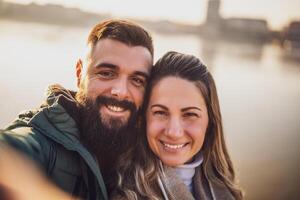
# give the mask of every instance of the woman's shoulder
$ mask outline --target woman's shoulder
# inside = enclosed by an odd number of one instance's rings
[[[216,181],[208,179],[203,172],[203,168],[204,167],[200,166],[196,169],[196,172],[193,180],[194,188],[194,194],[197,200],[198,199],[216,199],[233,200],[235,199],[228,187],[224,183],[220,181]]]

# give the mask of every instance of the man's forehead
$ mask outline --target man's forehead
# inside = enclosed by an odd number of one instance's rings
[[[149,54],[147,57],[150,57],[152,62],[153,58],[153,57],[148,48],[144,46],[140,45],[134,45],[128,44],[124,42],[117,40],[109,38],[99,39],[95,45],[90,45],[90,54],[93,55],[94,55],[95,51],[96,53],[103,52],[113,53],[116,52],[122,52],[123,54],[123,51],[130,53],[137,53],[133,50],[137,49],[139,51]],[[147,55],[145,53],[144,56],[146,56]]]
[[[151,54],[147,48],[142,46],[131,46],[121,42],[109,39],[100,39],[90,53],[91,54],[87,56],[87,60],[90,62],[91,66],[97,67],[103,63],[108,63],[116,66],[120,70],[128,70],[146,73],[148,74],[153,64],[153,59]]]

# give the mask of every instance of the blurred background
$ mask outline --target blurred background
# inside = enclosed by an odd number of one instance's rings
[[[76,90],[75,68],[76,59],[85,51],[87,36],[92,26],[104,19],[115,18],[123,18],[130,19],[144,26],[153,36],[155,48],[155,61],[167,51],[173,50],[196,55],[209,67],[216,81],[220,100],[227,143],[241,184],[248,200],[273,199],[300,199],[300,158],[299,154],[300,128],[300,12],[300,0],[294,0],[189,0],[179,1],[97,0],[0,0],[0,127],[4,127],[22,110],[37,107],[44,98],[45,89],[49,84],[58,83],[69,89]]]

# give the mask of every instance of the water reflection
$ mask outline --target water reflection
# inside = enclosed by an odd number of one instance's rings
[[[246,62],[256,61],[260,61],[262,57],[263,53],[262,54],[263,48],[263,44],[239,43],[235,43],[218,39],[211,40],[211,39],[204,38],[200,38],[202,44],[200,44],[201,46],[201,56],[205,61],[206,64],[212,68],[215,65],[214,62],[217,58],[215,58],[221,55],[230,58],[238,58],[242,59]]]
[[[155,50],[155,60],[169,50],[175,50],[199,56],[210,68],[215,78],[219,94],[227,142],[239,175],[242,186],[245,188],[247,199],[298,199],[300,195],[298,189],[300,182],[299,166],[300,160],[299,156],[300,126],[299,119],[300,107],[298,102],[300,97],[300,62],[290,54],[288,55],[276,44],[233,43],[221,40],[211,40],[193,35],[165,35],[153,31]],[[25,24],[7,21],[0,21],[0,70],[0,95],[1,101],[0,108],[1,114],[0,127],[2,127],[15,117],[20,110],[36,107],[44,99],[42,95],[47,84],[54,83],[59,83],[70,89],[76,89],[75,70],[75,62],[78,55],[83,51],[88,29],[58,26],[43,25],[31,23]]]

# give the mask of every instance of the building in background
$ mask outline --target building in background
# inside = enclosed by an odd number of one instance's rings
[[[268,27],[267,21],[263,19],[238,18],[222,18],[221,13],[220,15],[221,0],[209,0],[208,2],[206,20],[205,24],[202,28],[201,32],[206,36],[211,37],[217,37],[234,40],[243,40],[245,39],[253,41],[267,41],[271,38],[272,34]]]
[[[215,36],[219,35],[220,31],[220,29],[223,20],[220,14],[220,9],[221,1],[219,0],[209,0],[208,2],[207,9],[206,20],[204,28],[205,29],[204,32],[209,35],[211,36]]]
[[[287,27],[286,26],[282,32],[280,39],[282,47],[284,51],[284,54],[286,58],[295,58],[300,61],[300,21],[292,21]]]

